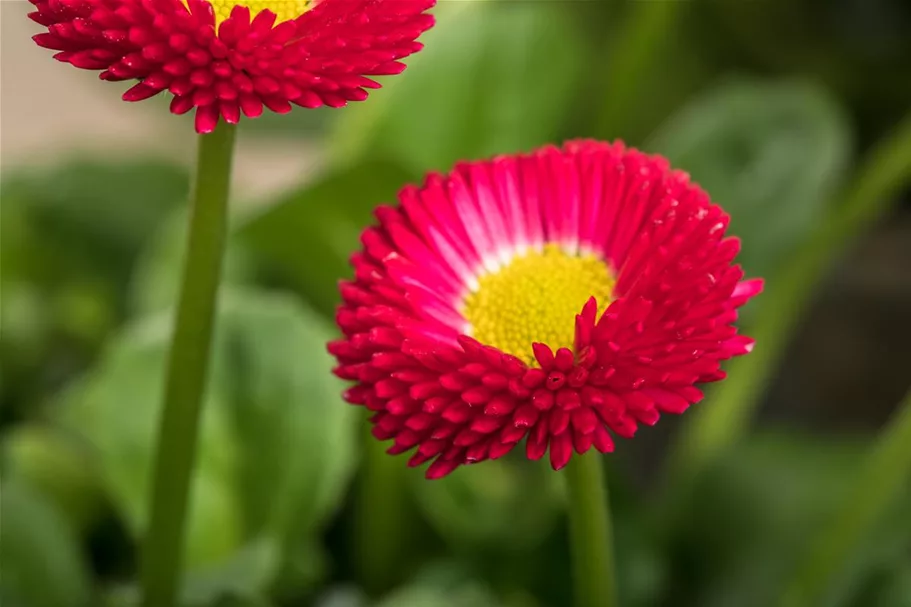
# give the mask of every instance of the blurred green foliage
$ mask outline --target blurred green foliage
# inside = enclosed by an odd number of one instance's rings
[[[350,167],[334,170],[317,181],[267,204],[242,221],[237,231],[237,239],[269,268],[265,271],[273,277],[293,287],[319,312],[331,317],[340,298],[337,292],[337,284],[340,278],[349,274],[348,257],[357,248],[362,228],[371,221],[373,208],[382,203],[391,203],[398,189],[407,182],[407,173],[397,164],[386,161],[370,161]],[[321,263],[312,263],[317,258]]]
[[[463,474],[449,476],[435,483],[428,483],[419,477],[415,477],[418,500],[424,514],[435,529],[453,545],[469,549],[473,547],[493,551],[519,552],[538,546],[553,529],[564,498],[561,478],[550,471],[545,464],[527,465],[519,455],[489,462],[491,465],[469,467]]]
[[[773,274],[821,219],[845,175],[850,157],[850,128],[842,109],[825,91],[801,82],[771,82],[737,81],[720,85],[682,108],[681,112],[654,135],[646,147],[666,156],[674,166],[684,167],[691,175],[732,217],[731,232],[741,238],[743,245],[739,261],[750,276],[767,276]]]
[[[89,574],[81,557],[78,538],[65,519],[65,514],[23,484],[4,480],[0,488],[0,508],[3,514],[3,524],[0,530],[0,565],[3,571],[3,583],[0,587],[0,597],[5,605],[19,605],[39,607],[54,607],[66,605],[88,605],[91,589]]]
[[[542,145],[556,138],[583,80],[586,53],[585,39],[575,35],[572,13],[558,3],[462,2],[442,2],[437,17],[446,26],[433,28],[422,40],[427,48],[414,57],[406,78],[396,78],[374,96],[370,103],[351,108],[348,115],[330,134],[329,143],[336,159],[344,164],[368,155],[396,160],[412,171],[446,170],[456,161]]]
[[[234,218],[186,545],[185,607],[274,607],[309,604],[325,607],[562,607],[570,602],[561,477],[543,466],[509,458],[466,469],[433,484],[405,470],[404,460],[362,461],[363,415],[342,403],[324,343],[332,337],[338,280],[351,274],[347,262],[375,205],[393,202],[397,188],[462,159],[517,151],[575,136],[625,137],[689,172],[732,214],[732,231],[742,237],[745,270],[772,281],[833,211],[833,201],[854,176],[854,160],[870,141],[885,136],[911,102],[907,81],[869,66],[908,67],[911,17],[893,1],[871,2],[865,10],[890,33],[867,57],[854,33],[842,34],[829,21],[856,9],[847,2],[695,2],[440,2],[437,25],[404,75],[388,79],[369,101],[341,111],[296,112],[243,125],[253,137],[316,140],[331,158],[324,172],[275,199],[247,201]],[[170,315],[184,248],[187,169],[139,157],[111,163],[81,160],[3,175],[0,214],[0,364],[0,508],[0,602],[15,607],[122,607],[135,604],[135,545],[146,526],[148,481]],[[765,432],[745,439],[700,477],[688,500],[659,508],[675,512],[673,529],[665,529],[653,517],[656,489],[618,465],[610,472],[623,605],[761,606],[770,604],[803,543],[847,494],[849,474],[868,441]],[[830,597],[832,606],[908,607],[911,594],[911,536],[906,499],[861,550]],[[806,37],[791,30],[810,16],[826,26]],[[366,538],[362,518],[381,522],[385,528]],[[387,566],[362,570],[366,550],[371,560]],[[382,474],[380,483],[363,482],[365,472]],[[774,18],[757,7],[774,4]],[[868,40],[866,21],[856,28]]]

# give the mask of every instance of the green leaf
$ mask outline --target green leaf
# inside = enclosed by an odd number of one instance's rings
[[[76,537],[62,515],[54,506],[20,483],[4,480],[0,489],[0,511],[3,515],[0,530],[0,598],[4,605],[21,605],[29,607],[88,607],[90,603],[90,583]]]
[[[844,111],[825,91],[801,82],[769,82],[742,80],[724,83],[692,103],[663,126],[648,146],[649,150],[665,154],[674,167],[687,171],[732,217],[730,232],[742,238],[742,253],[738,259],[750,275],[767,275],[776,271],[798,244],[807,238],[828,210],[827,205],[840,182],[851,153],[851,135]]]
[[[129,328],[112,343],[99,364],[87,378],[66,394],[61,405],[62,422],[86,439],[95,451],[105,489],[136,538],[141,537],[148,517],[149,483],[162,394],[166,349],[170,336],[170,322],[166,316],[158,316]],[[235,452],[223,393],[214,387],[208,391],[192,494],[186,547],[188,567],[216,562],[237,548],[241,542],[241,513],[234,489]]]
[[[327,322],[288,298],[251,291],[229,290],[222,293],[192,492],[186,544],[189,579],[203,571],[220,571],[244,546],[261,541],[274,544],[281,558],[294,555],[295,543],[311,536],[339,505],[356,462],[355,442],[357,411],[341,402],[342,383],[331,374],[332,362],[324,347],[331,334]],[[63,422],[93,446],[105,488],[137,539],[146,527],[150,470],[162,391],[164,363],[170,335],[169,315],[159,314],[126,329],[111,346],[97,369],[82,383],[68,393],[62,405]],[[227,594],[233,596],[237,575],[228,573],[222,578]],[[279,567],[270,567],[271,575],[256,577],[257,583],[269,583]],[[219,585],[215,572],[205,579],[204,589]]]
[[[239,448],[239,487],[244,501],[245,521],[248,528],[274,532],[277,537],[303,537],[315,530],[339,504],[356,462],[355,440],[358,411],[341,400],[342,382],[330,374],[334,363],[324,347],[333,335],[327,322],[289,298],[235,290],[224,298],[216,347],[214,382],[232,396],[228,402],[233,432]]]
[[[329,140],[335,144],[334,158],[346,163],[369,151],[378,157],[399,159],[413,171],[446,170],[458,159],[480,157],[526,149],[552,141],[567,117],[566,110],[576,95],[586,55],[583,38],[564,5],[545,2],[452,2],[439,5],[436,26],[420,39],[427,47],[412,58],[405,74],[384,84],[385,89],[374,93],[370,103],[347,109],[340,116],[337,131]]]
[[[408,173],[390,162],[375,161],[336,171],[318,181],[265,206],[265,210],[241,225],[237,235],[243,245],[273,273],[303,294],[311,305],[324,314],[331,316],[339,300],[337,284],[339,279],[352,273],[347,259],[357,248],[360,234],[370,221],[372,211],[377,205],[392,202],[397,191],[409,181]]]
[[[553,528],[562,511],[564,497],[562,479],[545,466],[519,457],[508,457],[486,462],[482,465],[463,467],[448,477],[429,483],[421,477],[414,484],[417,500],[426,518],[442,536],[457,546],[483,547],[487,550],[504,549],[523,550],[532,548],[542,541]]]

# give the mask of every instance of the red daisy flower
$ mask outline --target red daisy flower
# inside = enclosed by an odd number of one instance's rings
[[[346,392],[347,401],[372,409],[373,434],[380,440],[395,439],[390,454],[418,448],[408,463],[414,467],[432,459],[426,477],[438,479],[463,464],[501,457],[525,438],[527,457],[539,460],[549,448],[553,469],[564,467],[574,452],[613,451],[612,433],[631,438],[639,423],[656,424],[661,412],[681,413],[704,396],[695,384],[723,379],[720,361],[751,351],[753,340],[736,334],[737,308],[762,290],[762,280],[744,280],[741,268],[731,263],[740,249],[737,238],[723,238],[730,218],[683,172],[670,170],[666,160],[615,144],[576,140],[559,149],[549,146],[531,154],[458,165],[450,175],[430,174],[423,187],[406,187],[399,195],[400,205],[377,209],[378,224],[362,234],[363,250],[353,256],[355,279],[341,284],[342,303],[336,317],[345,337],[328,345],[339,362],[336,375],[358,383]]]
[[[60,51],[54,57],[82,69],[103,70],[100,78],[113,81],[139,80],[122,97],[127,101],[141,101],[166,90],[172,94],[171,111],[180,115],[196,107],[196,130],[201,133],[213,131],[220,117],[230,123],[237,123],[242,113],[250,118],[261,115],[264,106],[277,113],[289,112],[293,104],[309,108],[323,106],[338,107],[367,98],[367,89],[381,87],[368,76],[398,74],[406,67],[399,60],[423,48],[415,39],[434,24],[433,16],[425,13],[436,0],[29,0],[39,9],[28,16],[49,30],[33,38],[40,46]]]

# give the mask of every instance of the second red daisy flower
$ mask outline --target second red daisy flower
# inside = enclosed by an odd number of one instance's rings
[[[729,218],[684,172],[670,170],[666,160],[615,144],[581,141],[524,155],[458,165],[449,176],[430,174],[423,187],[408,187],[399,194],[400,205],[377,209],[379,225],[363,232],[363,250],[354,256],[355,279],[342,285],[343,302],[336,317],[345,337],[329,345],[340,377],[356,382],[345,398],[372,410],[375,437],[394,440],[391,454],[417,449],[409,463],[416,466],[433,459],[427,473],[430,479],[446,475],[460,465],[500,457],[525,439],[528,458],[539,459],[548,451],[554,469],[564,467],[574,452],[613,450],[612,434],[631,438],[639,423],[656,424],[661,412],[680,413],[703,397],[696,384],[723,379],[720,361],[749,352],[753,340],[736,334],[737,308],[761,291],[761,280],[743,280],[743,271],[733,263],[740,241],[724,237]]]

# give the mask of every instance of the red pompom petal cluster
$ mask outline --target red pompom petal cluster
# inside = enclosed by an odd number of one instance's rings
[[[436,0],[316,0],[315,6],[295,19],[277,23],[275,15],[267,9],[255,15],[244,5],[234,6],[228,18],[216,26],[216,14],[208,0],[115,0],[30,0],[38,9],[29,16],[49,30],[33,37],[40,46],[60,51],[54,57],[82,69],[102,70],[101,79],[113,81],[140,81],[122,96],[127,101],[141,101],[166,90],[172,94],[171,112],[181,115],[196,107],[196,131],[203,133],[212,132],[221,116],[228,123],[238,123],[241,113],[250,118],[261,115],[264,107],[281,114],[290,111],[293,104],[309,108],[323,106],[338,107],[367,98],[367,90],[381,86],[369,77],[399,73],[406,67],[399,60],[423,48],[415,39],[434,24],[434,18],[426,12]]]
[[[348,401],[370,408],[377,439],[394,439],[390,454],[417,449],[408,463],[413,466],[432,460],[427,478],[440,478],[461,465],[502,457],[524,439],[527,457],[538,460],[548,451],[555,470],[567,464],[573,452],[613,451],[612,434],[631,438],[640,423],[655,425],[661,413],[680,413],[703,397],[696,384],[723,379],[720,361],[750,352],[753,340],[736,334],[737,309],[762,290],[762,280],[743,280],[743,271],[732,263],[739,250],[739,240],[723,237],[730,218],[683,172],[669,170],[666,160],[614,144],[582,141],[521,156],[460,165],[449,176],[430,175],[422,188],[409,187],[400,192],[400,206],[377,210],[379,224],[363,233],[364,249],[353,257],[355,279],[340,286],[343,300],[336,317],[345,337],[328,345],[339,362],[336,375],[357,383],[345,393]],[[593,298],[576,315],[574,349],[532,345],[536,366],[462,334],[465,323],[459,312],[465,294],[496,256],[557,242],[565,249],[597,253],[617,275],[611,303],[600,317]]]

